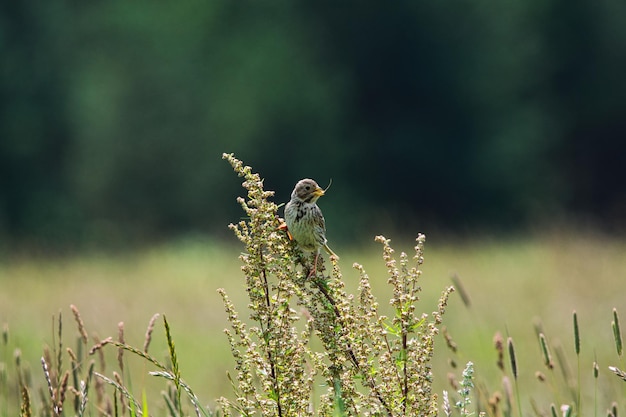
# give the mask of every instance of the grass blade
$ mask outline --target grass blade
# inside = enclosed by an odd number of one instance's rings
[[[614,336],[615,343],[618,356],[621,357],[623,352],[623,348],[621,332],[619,322],[618,313],[616,307],[613,310],[613,317],[612,328]]]

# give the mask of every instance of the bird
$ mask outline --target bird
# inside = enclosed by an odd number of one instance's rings
[[[326,193],[313,179],[306,178],[297,182],[292,192],[290,201],[286,204],[284,212],[286,226],[290,239],[294,239],[299,248],[307,252],[315,252],[315,257],[314,266],[311,275],[314,275],[321,247],[324,248],[329,255],[339,259],[339,258],[330,248],[327,243],[325,221],[321,210],[316,203],[319,198]]]

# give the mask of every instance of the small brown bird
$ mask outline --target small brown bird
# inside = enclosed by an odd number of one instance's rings
[[[312,274],[314,275],[320,248],[322,247],[327,251],[329,255],[339,258],[327,245],[325,222],[321,209],[317,206],[316,201],[326,193],[313,179],[303,179],[297,183],[291,195],[291,200],[285,205],[285,221],[290,235],[302,250],[316,253]]]

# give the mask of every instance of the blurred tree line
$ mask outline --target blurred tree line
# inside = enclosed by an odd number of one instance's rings
[[[242,193],[238,180],[220,155],[232,151],[266,178],[266,187],[277,190],[277,201],[286,201],[297,179],[312,176],[323,186],[334,183],[321,203],[334,239],[349,241],[391,226],[412,234],[436,227],[451,231],[517,230],[567,219],[588,219],[601,226],[623,229],[626,222],[626,177],[623,166],[626,146],[626,5],[622,0],[532,0],[521,2],[489,0],[358,2],[151,1],[33,1],[3,2],[0,10],[0,237],[5,248],[17,242],[75,245],[90,241],[109,243],[170,237],[195,231],[220,235],[241,214],[233,198]]]

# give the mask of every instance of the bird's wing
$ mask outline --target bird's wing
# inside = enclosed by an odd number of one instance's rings
[[[314,229],[315,239],[317,240],[318,246],[324,246],[327,241],[326,237],[325,220],[323,216],[321,211],[317,205],[315,205],[312,210],[313,210],[312,216],[314,223]]]
[[[316,205],[314,205],[313,210],[313,217],[315,222],[315,226],[321,228],[324,233],[326,231],[325,224],[325,220],[322,213],[321,209]]]

